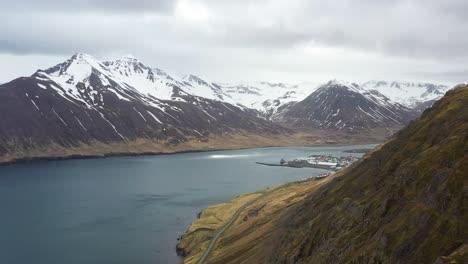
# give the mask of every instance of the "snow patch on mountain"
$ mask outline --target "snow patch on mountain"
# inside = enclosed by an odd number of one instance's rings
[[[376,91],[371,92],[364,89],[357,84],[336,80],[331,80],[316,90],[303,100],[287,107],[272,116],[273,120],[301,127],[309,127],[323,129],[333,129],[353,131],[378,127],[385,128],[395,126],[401,126],[405,124],[414,117],[410,109],[400,104],[392,102],[388,98]]]
[[[222,102],[237,106],[243,109],[254,109],[267,118],[295,103],[303,100],[325,84],[343,86],[350,90],[361,94],[376,103],[388,106],[395,105],[400,108],[404,106],[414,108],[425,102],[433,101],[442,97],[449,88],[448,86],[425,83],[386,81],[369,81],[360,85],[344,81],[334,80],[327,83],[315,82],[306,82],[295,84],[263,82],[241,82],[234,84],[217,83],[193,74],[189,74],[181,78],[160,69],[147,66],[136,58],[130,55],[111,61],[101,62],[87,54],[78,53],[65,62],[45,70],[39,70],[35,75],[36,79],[44,81],[37,85],[43,89],[52,88],[69,100],[79,101],[92,108],[103,104],[102,95],[103,90],[111,91],[119,100],[130,101],[136,99],[145,101],[149,105],[160,105],[162,101],[186,102],[188,96],[213,100]]]
[[[317,89],[319,83],[314,83],[310,82],[297,84],[275,83],[267,82],[257,82],[251,83],[242,82],[244,83],[232,84],[219,84],[227,94],[229,94],[235,101],[248,107],[259,111],[267,115],[271,115],[277,112],[279,108],[289,103],[300,101],[307,97],[311,93]]]
[[[361,85],[363,89],[370,91],[375,90],[379,92],[387,97],[391,100],[395,102],[399,103],[408,107],[415,107],[417,104],[422,102],[440,99],[451,87],[444,85],[440,85],[428,83],[409,82],[383,81],[369,81]]]

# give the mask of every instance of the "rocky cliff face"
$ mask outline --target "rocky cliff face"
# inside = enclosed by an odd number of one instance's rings
[[[345,172],[343,176],[336,179],[311,195],[290,213],[284,225],[285,231],[271,261],[279,263],[426,263],[443,262],[450,258],[457,263],[467,263],[468,259],[468,198],[467,174],[468,170],[468,87],[464,86],[448,92],[446,96],[420,117],[357,165]]]

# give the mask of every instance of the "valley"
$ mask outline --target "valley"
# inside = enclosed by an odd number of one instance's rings
[[[325,1],[315,0],[259,0],[237,1],[213,0],[72,0],[21,0],[1,2],[0,14],[0,264],[396,264],[468,264],[468,0]]]
[[[234,84],[224,84],[211,82],[191,74],[181,78],[169,74],[158,68],[147,66],[134,57],[128,56],[115,60],[102,62],[87,54],[77,53],[66,61],[44,70],[38,70],[30,77],[22,77],[0,85],[0,163],[40,159],[149,154],[272,146],[317,146],[329,144],[351,144],[383,142],[421,113],[421,103],[427,107],[448,90],[447,86],[421,83],[369,82],[361,85],[333,80],[325,83],[311,82],[294,85],[266,82]],[[404,91],[415,87],[419,88],[405,97],[391,97],[396,91]]]

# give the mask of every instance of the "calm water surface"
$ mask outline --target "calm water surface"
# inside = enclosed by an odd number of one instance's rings
[[[242,193],[255,191],[273,185],[298,180],[302,178],[320,174],[323,170],[304,168],[300,169],[262,166],[253,162],[278,162],[281,158],[290,159],[314,154],[361,155],[341,152],[349,149],[376,146],[372,145],[340,147],[322,147],[266,148],[155,156],[119,157],[102,159],[43,162],[0,167],[0,263],[16,264],[91,263],[160,263],[164,264],[179,263],[180,259],[176,256],[175,249],[177,238],[196,218],[197,213],[207,206],[229,200]]]

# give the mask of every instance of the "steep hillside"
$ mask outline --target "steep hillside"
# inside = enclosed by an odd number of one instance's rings
[[[247,207],[239,219],[219,241],[206,263],[389,263],[468,263],[468,173],[468,85],[448,92],[446,96],[386,143],[380,146],[358,163],[322,182],[321,187],[310,191],[303,200],[286,199],[276,202],[267,197]],[[295,189],[284,188],[291,198],[296,196]],[[275,211],[263,209],[273,202],[277,205]]]
[[[361,89],[358,85],[334,81],[331,81],[319,88],[302,101],[285,108],[277,114],[273,116],[273,120],[290,124],[294,126],[305,127],[309,127],[317,129],[333,129],[343,130],[351,132],[373,128],[390,128],[401,127],[417,116],[411,110],[399,104],[393,103],[386,97],[376,91],[368,91]]]
[[[277,262],[320,263],[432,263],[442,256],[448,256],[459,249],[465,248],[464,260],[468,260],[466,245],[468,237],[467,179],[468,165],[468,87],[462,87],[450,92],[417,120],[400,132],[391,140],[341,177],[314,193],[302,204],[291,211],[290,219],[281,243],[278,247],[278,254],[274,258]]]
[[[468,241],[468,180],[468,86],[450,92],[431,109],[426,111],[422,117],[403,130],[392,140],[384,145],[361,163],[350,170],[344,175],[312,195],[291,213],[287,230],[278,249],[279,254],[273,258],[278,262],[313,263],[432,263],[440,257],[450,255],[465,246]]]

